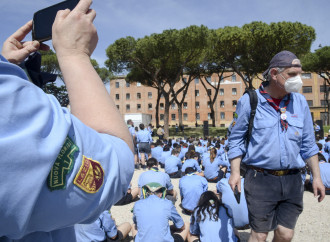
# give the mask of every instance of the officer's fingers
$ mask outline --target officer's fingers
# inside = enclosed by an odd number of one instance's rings
[[[18,29],[15,33],[10,36],[10,38],[13,38],[17,40],[18,41],[22,41],[25,37],[32,29],[32,20],[28,21],[25,25]]]
[[[56,15],[54,23],[59,19],[63,19],[67,17],[70,13],[71,12],[70,9],[67,9],[63,10],[59,10]]]
[[[89,9],[92,3],[92,0],[80,0],[76,7],[72,10],[75,11],[77,11],[83,13],[87,13],[87,12]]]
[[[96,11],[92,9],[89,9],[86,14],[88,18],[88,20],[89,18],[91,22],[93,22],[96,16]]]
[[[320,194],[319,192],[318,202],[321,202],[325,197],[325,190],[320,188]]]

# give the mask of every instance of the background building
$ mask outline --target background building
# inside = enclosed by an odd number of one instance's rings
[[[155,125],[155,118],[157,99],[157,89],[141,85],[141,83],[127,83],[124,76],[110,81],[110,94],[118,108],[123,115],[127,113],[144,113],[152,115],[152,124]],[[245,90],[245,85],[240,76],[234,73],[226,73],[227,77],[220,81],[220,88],[214,105],[216,126],[221,127],[228,127],[232,120],[236,108],[237,102],[243,94]],[[208,120],[210,125],[212,123],[207,90],[213,96],[214,89],[210,87],[206,90],[199,79],[195,79],[190,84],[183,106],[183,124],[189,126],[195,126],[196,120],[198,125],[202,125],[203,121]],[[304,83],[301,92],[306,98],[314,120],[321,120],[326,121],[327,114],[326,105],[324,98],[324,81],[320,76],[314,73],[303,73],[302,78]],[[179,123],[177,104],[173,103],[170,108],[169,117],[169,124],[174,125]],[[164,117],[165,99],[161,97],[160,101],[159,112],[160,124],[164,124]],[[212,75],[206,80],[215,86],[219,83],[217,75]],[[253,83],[255,88],[259,88],[261,81],[257,79]],[[174,88],[178,89],[184,84],[180,81]]]

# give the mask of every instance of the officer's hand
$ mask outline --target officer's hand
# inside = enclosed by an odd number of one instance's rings
[[[89,9],[89,8],[93,0],[80,0],[76,7],[71,11],[69,9],[58,11],[53,25],[52,30],[53,45],[55,50],[58,57],[90,57],[94,50],[97,44],[98,40],[97,32],[93,22],[96,16],[96,11]]]
[[[41,44],[37,41],[30,41],[22,42],[22,41],[25,37],[32,29],[32,20],[28,22],[23,26],[19,29],[4,42],[1,55],[2,54],[9,62],[16,64],[20,63],[27,57],[32,53],[40,49],[41,50],[49,50],[49,46],[45,45],[46,44]]]
[[[237,186],[238,190],[238,192],[241,192],[241,180],[240,175],[241,174],[232,172],[231,174],[228,182],[233,191],[234,191],[236,186]]]
[[[324,199],[325,195],[325,188],[321,179],[313,179],[313,187],[314,197],[318,197],[318,201],[320,202]]]

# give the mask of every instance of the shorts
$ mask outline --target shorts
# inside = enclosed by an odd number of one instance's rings
[[[218,171],[218,176],[214,177],[216,178],[211,179],[207,179],[208,182],[212,183],[216,183],[222,179],[223,177],[224,179],[224,175],[225,175],[223,171],[221,170]]]
[[[173,239],[174,237],[174,242],[184,242],[185,241],[180,234],[174,233],[172,235]]]
[[[131,193],[128,193],[116,203],[115,206],[121,205],[125,205],[131,203],[133,201],[133,197],[132,197]]]
[[[145,153],[150,154],[151,152],[150,144],[146,142],[147,143],[139,143],[138,146],[138,150],[140,154],[141,154]]]
[[[172,178],[181,178],[182,177],[182,173],[181,170],[178,170],[177,172],[169,174],[169,177]]]
[[[299,172],[282,176],[276,176],[269,174],[266,172],[258,172],[252,169],[248,169],[245,176],[244,185],[246,199],[248,208],[250,225],[252,230],[259,233],[272,231],[276,229],[278,224],[290,229],[294,229],[299,216],[303,210],[303,196],[304,188],[301,177],[301,173]]]
[[[122,241],[123,239],[123,235],[121,231],[117,230],[117,234],[115,238],[113,239],[112,239],[108,237],[107,238],[105,241],[108,242],[112,241],[110,242],[117,241]]]
[[[137,145],[134,145],[134,155],[138,154],[138,150]]]

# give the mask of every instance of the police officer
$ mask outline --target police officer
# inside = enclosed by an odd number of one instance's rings
[[[299,59],[292,53],[288,51],[282,51],[273,57],[267,70],[263,73],[267,81],[263,83],[257,91],[258,103],[254,120],[254,125],[248,146],[245,147],[244,137],[248,129],[249,118],[251,110],[249,98],[247,94],[240,99],[237,106],[235,118],[235,124],[232,128],[229,138],[229,150],[228,155],[231,162],[231,175],[229,181],[231,188],[241,190],[240,165],[243,156],[243,161],[248,168],[245,178],[245,193],[248,206],[251,231],[250,241],[265,241],[269,231],[274,230],[274,241],[288,241],[292,240],[295,224],[303,208],[303,186],[299,169],[306,165],[297,158],[299,153],[312,169],[314,180],[313,186],[314,190],[314,195],[318,197],[319,202],[323,200],[325,194],[319,171],[317,156],[318,150],[315,141],[312,119],[308,105],[303,95],[297,93],[302,85],[301,75],[302,69]]]
[[[39,88],[29,82],[26,73],[16,65],[21,62],[31,53],[39,49],[40,45],[37,41],[21,43],[23,39],[32,30],[32,20],[22,27],[4,42],[0,59],[0,100],[1,105],[0,132],[1,165],[0,174],[1,189],[0,194],[0,240],[23,239],[27,241],[74,241],[74,223],[90,223],[125,194],[134,170],[131,138],[126,125],[90,61],[90,57],[96,46],[98,37],[93,23],[96,13],[90,9],[91,0],[81,0],[73,11],[67,10],[58,11],[53,27],[53,44],[70,98],[72,115],[66,108],[62,108],[53,95],[47,95]]]

